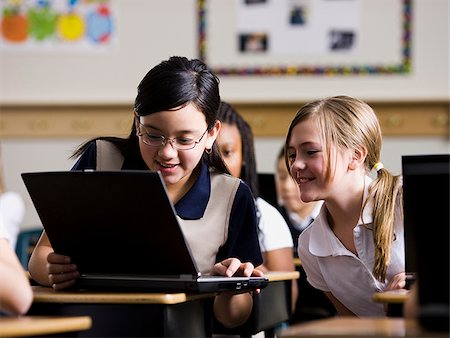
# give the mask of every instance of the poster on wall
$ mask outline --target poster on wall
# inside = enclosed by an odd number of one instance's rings
[[[222,0],[198,0],[198,15],[199,57],[220,75],[299,75],[303,74],[319,75],[399,74],[409,73],[411,65],[411,0]]]
[[[21,50],[28,51],[81,50],[92,51],[105,50],[113,44],[115,39],[115,30],[112,0],[0,0],[1,25],[0,30],[0,50],[5,51],[9,50],[16,51]]]

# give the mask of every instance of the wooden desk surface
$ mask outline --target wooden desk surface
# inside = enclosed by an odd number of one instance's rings
[[[407,298],[410,291],[405,289],[396,289],[398,290],[393,290],[375,293],[372,295],[372,299],[374,302],[388,304],[403,304]]]
[[[278,333],[278,337],[302,337],[325,338],[354,337],[427,337],[449,337],[449,332],[428,332],[423,330],[415,320],[399,318],[368,318],[346,317],[332,317],[334,318],[311,321],[306,323],[294,325]]]
[[[30,336],[54,334],[87,330],[91,328],[92,324],[92,319],[88,316],[55,317],[51,316],[24,316],[20,317],[0,317],[0,337],[17,337]]]
[[[300,277],[300,273],[297,271],[270,271],[265,274],[268,278],[270,283],[271,282],[287,280],[292,280],[297,279]]]
[[[193,300],[214,297],[214,293],[197,294],[175,293],[153,293],[109,292],[105,292],[86,290],[56,291],[49,287],[37,286],[32,286],[35,303],[105,303],[124,304],[166,304],[164,305],[182,303]]]
[[[176,304],[198,299],[215,297],[214,293],[197,294],[175,293],[157,293],[135,292],[109,292],[86,290],[70,290],[56,291],[49,287],[39,286],[32,286],[35,303],[98,303],[131,304]],[[298,279],[300,275],[298,271],[273,271],[266,274],[270,282]]]

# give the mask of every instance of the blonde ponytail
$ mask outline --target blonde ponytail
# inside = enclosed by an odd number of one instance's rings
[[[377,178],[370,187],[369,194],[374,198],[373,211],[373,228],[374,248],[375,252],[373,272],[374,276],[380,281],[385,282],[387,268],[390,262],[392,242],[395,240],[394,228],[395,218],[403,215],[396,215],[397,205],[402,205],[402,200],[401,177],[393,175],[381,165],[379,168],[374,168],[377,172]]]

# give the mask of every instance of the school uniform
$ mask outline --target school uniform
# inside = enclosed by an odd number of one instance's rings
[[[301,232],[304,230],[312,223],[319,213],[323,203],[324,202],[320,201],[315,204],[314,208],[310,214],[303,218],[296,213],[290,211],[285,208],[285,206],[281,205],[278,208],[281,214],[285,219],[287,224],[290,231],[294,246],[295,252],[295,256],[297,256],[298,238]]]
[[[371,228],[372,222],[373,201],[369,200],[358,223],[353,230],[354,240],[358,256],[346,249],[332,231],[327,220],[327,211],[324,204],[317,219],[299,236],[298,253],[310,284],[314,287],[323,291],[331,292],[338,300],[357,316],[385,316],[383,304],[375,303],[372,299],[372,295],[376,292],[383,291],[388,283],[376,280],[372,273],[374,262],[374,249],[373,236]],[[387,269],[386,280],[390,281],[394,275],[405,271],[404,243],[403,222],[400,216],[400,204],[397,204],[396,221],[394,225],[395,237],[391,247],[391,261]],[[365,182],[364,201],[368,194],[368,189],[373,180],[366,175]]]
[[[20,225],[23,220],[25,213],[25,205],[23,200],[19,193],[11,191],[8,191],[0,194],[0,220],[3,224],[6,235],[12,249],[15,250],[16,245],[18,236],[20,231]]]
[[[285,220],[278,210],[266,201],[260,197],[256,198],[256,203],[259,213],[259,234],[258,232],[260,247],[262,252],[266,252],[283,248],[293,248],[293,243],[288,226]]]
[[[0,221],[0,239],[4,239],[8,240],[8,234],[3,224],[1,218]]]
[[[253,197],[249,188],[243,181],[226,174],[210,171],[205,163],[200,162],[200,175],[189,191],[174,205],[180,224],[200,271],[204,273],[209,273],[214,264],[230,257],[237,258],[244,262],[250,262],[257,266],[263,263],[258,241],[255,205]],[[91,143],[87,149],[73,166],[72,170],[98,169],[97,163],[101,158],[97,152],[97,144],[105,144],[105,140]],[[105,169],[138,170],[148,170],[148,169],[138,150],[127,154],[118,168],[102,168]]]

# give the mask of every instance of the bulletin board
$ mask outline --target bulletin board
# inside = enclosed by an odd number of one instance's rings
[[[221,98],[234,103],[244,102],[271,103],[302,102],[325,96],[344,94],[372,101],[449,100],[448,0],[151,0],[91,0],[87,1],[57,0],[39,1],[29,0],[33,7],[48,3],[53,11],[79,15],[87,18],[90,12],[94,12],[93,35],[84,35],[80,41],[67,41],[68,34],[74,34],[74,30],[66,31],[66,39],[56,41],[51,39],[37,40],[34,35],[21,43],[0,41],[0,111],[3,105],[133,104],[138,83],[152,67],[174,55],[203,59],[219,76]],[[261,53],[255,45],[244,46],[245,36],[258,35],[261,23],[267,25],[268,37]],[[323,29],[332,30],[331,22],[338,31],[334,47],[330,45],[333,35],[318,27],[317,13],[325,13]],[[285,26],[276,22],[275,13],[285,13]],[[272,34],[291,37],[274,45]],[[18,0],[0,0],[1,5],[16,4]],[[264,18],[253,16],[255,7]],[[306,31],[305,22],[316,26]],[[303,29],[304,36],[298,36],[297,29]],[[73,8],[67,8],[67,3],[73,3]],[[342,16],[348,24],[338,20]],[[47,31],[33,31],[42,35]]]
[[[381,0],[373,1],[355,0],[198,0],[199,32],[199,55],[216,73],[224,75],[264,75],[268,74],[281,75],[329,75],[340,74],[344,75],[367,74],[404,74],[411,72],[411,42],[412,0]]]

